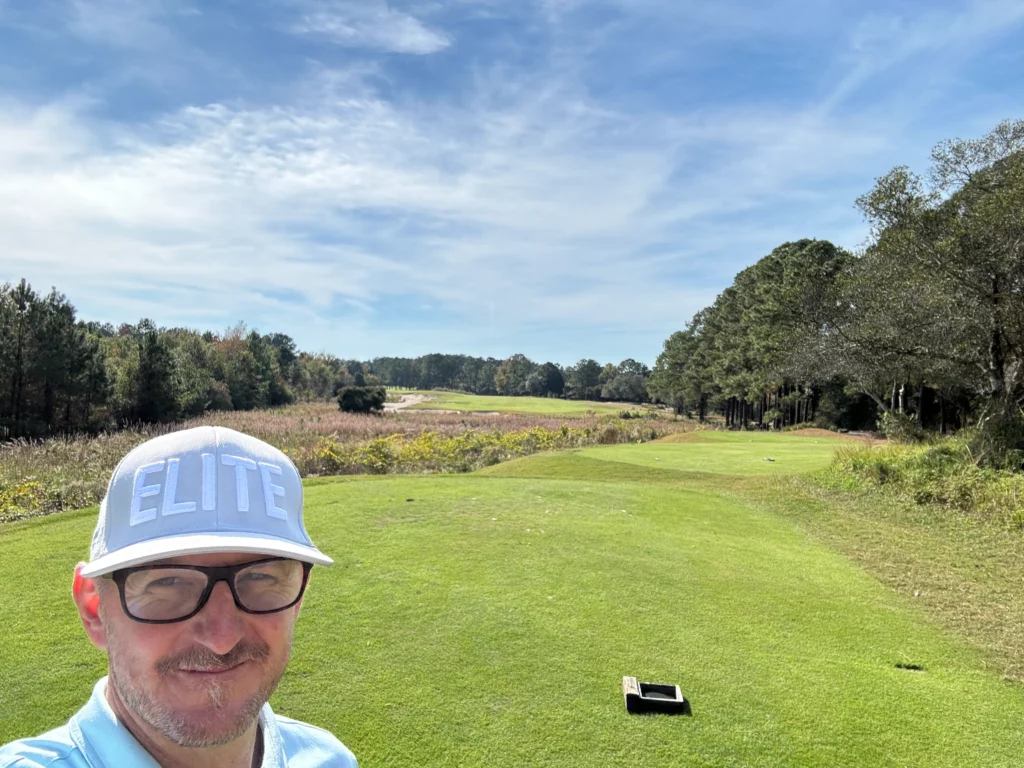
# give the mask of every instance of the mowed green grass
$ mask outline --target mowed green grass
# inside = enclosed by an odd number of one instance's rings
[[[704,431],[675,435],[665,440],[639,445],[624,445],[586,449],[580,453],[588,459],[617,462],[664,469],[706,473],[740,475],[789,474],[822,469],[830,463],[838,442],[833,439],[755,432]]]
[[[617,414],[624,410],[638,410],[641,406],[616,404],[592,401],[582,401],[520,396],[511,397],[474,395],[462,393],[427,391],[406,392],[428,396],[430,400],[408,407],[412,409],[427,410],[431,409],[480,412],[513,413],[558,416],[584,416],[589,411],[598,415]]]
[[[317,479],[307,484],[307,524],[315,541],[338,560],[335,568],[317,568],[296,631],[294,659],[272,703],[278,711],[329,728],[353,748],[363,766],[1020,766],[1024,731],[1024,693],[986,670],[983,656],[934,627],[917,608],[782,518],[705,489],[708,471],[728,486],[730,466],[747,472],[747,454],[721,455],[712,469],[689,452],[696,443],[657,444],[659,462],[635,459],[635,445],[525,458],[472,476]],[[66,719],[84,701],[106,662],[85,640],[69,598],[70,570],[87,546],[94,510],[0,528],[0,622],[6,629],[0,649],[0,742],[46,729]],[[627,716],[621,694],[621,676],[679,684],[692,703],[693,718]],[[808,452],[814,439],[784,436],[770,446]],[[791,461],[813,467],[823,458],[811,452]],[[921,665],[923,673],[896,669],[898,662]],[[790,471],[778,460],[764,471]],[[707,447],[732,445],[713,437]]]

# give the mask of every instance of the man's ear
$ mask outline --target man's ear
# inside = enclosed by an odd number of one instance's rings
[[[90,639],[97,648],[103,650],[107,649],[107,635],[100,616],[99,609],[100,595],[97,580],[82,576],[81,571],[86,564],[81,562],[76,565],[73,583],[73,597],[85,630]]]

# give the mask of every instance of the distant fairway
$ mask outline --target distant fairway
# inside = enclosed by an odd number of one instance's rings
[[[314,540],[338,562],[333,569],[316,568],[297,629],[293,661],[272,703],[278,711],[329,728],[353,748],[363,766],[597,767],[614,766],[929,766],[1020,767],[1024,730],[1024,694],[986,670],[982,655],[941,632],[911,603],[797,529],[791,522],[706,489],[708,472],[727,488],[735,474],[794,472],[823,465],[835,443],[796,436],[701,435],[692,442],[618,446],[530,457],[469,476],[331,478],[307,482],[306,520]],[[86,551],[94,510],[0,527],[0,623],[6,630],[0,649],[0,742],[53,727],[81,705],[105,665],[79,628],[69,596],[70,567]],[[693,703],[693,718],[627,716],[619,683],[627,673],[648,681],[677,682]],[[924,673],[897,669],[897,663],[921,665]]]
[[[589,459],[636,464],[642,466],[694,472],[741,475],[784,474],[813,471],[828,466],[838,442],[832,439],[803,437],[759,432],[720,432],[706,431],[673,436],[665,440],[641,445],[627,445],[590,448],[581,453]]]
[[[642,406],[631,404],[568,400],[554,398],[486,396],[448,392],[426,391],[415,391],[414,394],[425,395],[432,399],[410,407],[409,410],[428,410],[432,409],[479,412],[514,413],[560,416],[584,416],[589,411],[598,415],[617,414],[624,410],[643,410]]]

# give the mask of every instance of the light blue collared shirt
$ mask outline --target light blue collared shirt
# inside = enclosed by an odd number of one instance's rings
[[[89,702],[63,726],[36,737],[19,740],[0,747],[0,768],[140,768],[161,768],[156,760],[146,751],[117,718],[106,699],[107,677],[103,677],[96,684]],[[266,703],[258,716],[264,747],[262,768],[357,768],[356,758],[338,739],[325,730],[278,715]]]

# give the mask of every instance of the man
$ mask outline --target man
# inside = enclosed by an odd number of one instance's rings
[[[154,438],[129,452],[115,469],[100,509],[88,563],[77,564],[72,593],[87,635],[98,648],[107,652],[109,675],[99,680],[88,703],[62,728],[0,747],[0,768],[313,768],[317,766],[356,768],[355,758],[332,734],[275,714],[267,703],[289,662],[294,625],[312,566],[333,563],[310,542],[302,520],[302,485],[296,468],[281,451],[248,435],[217,427],[201,427]]]

